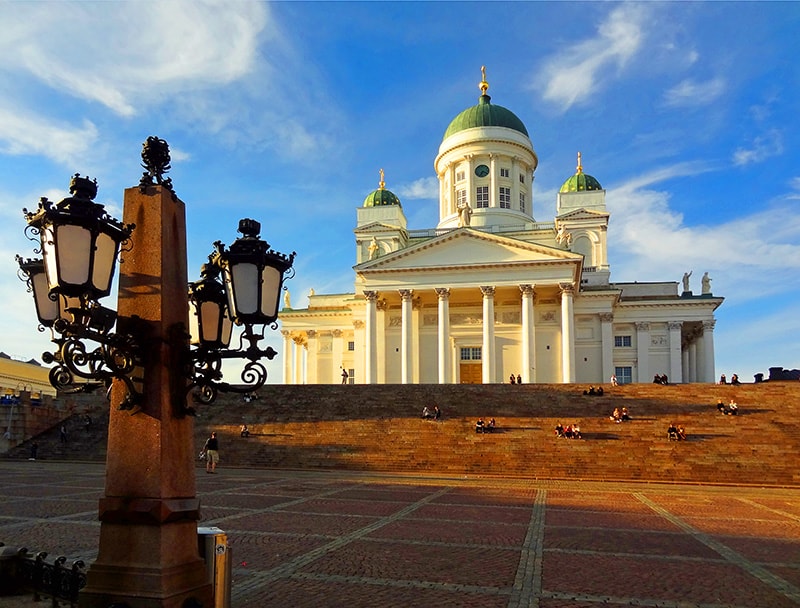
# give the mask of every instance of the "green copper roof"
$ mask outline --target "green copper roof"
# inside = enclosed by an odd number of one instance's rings
[[[511,111],[501,106],[490,103],[490,97],[484,93],[480,96],[478,104],[463,111],[454,118],[446,130],[443,139],[463,130],[476,127],[503,127],[515,130],[529,137],[527,129],[521,120]]]
[[[363,207],[371,207],[393,205],[401,206],[400,199],[393,193],[389,190],[384,188],[379,188],[368,195],[364,201]]]
[[[592,176],[579,172],[567,179],[561,187],[560,193],[585,191],[602,190],[602,187],[598,181]]]

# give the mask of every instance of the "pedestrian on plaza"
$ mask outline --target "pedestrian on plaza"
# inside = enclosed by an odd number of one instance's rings
[[[212,432],[210,436],[206,441],[203,449],[206,454],[206,473],[214,473],[219,460],[218,450],[219,446],[216,432]]]
[[[60,428],[60,443],[65,444],[66,444],[68,440],[66,427],[63,423]]]
[[[342,373],[341,375],[342,379],[342,383],[343,385],[348,384],[348,381],[349,375],[346,369],[342,368]]]

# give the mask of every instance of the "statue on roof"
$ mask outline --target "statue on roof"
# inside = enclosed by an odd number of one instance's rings
[[[690,292],[690,286],[689,279],[693,271],[689,271],[688,273],[684,273],[682,280],[683,287],[683,291],[686,292]]]
[[[557,244],[563,244],[569,246],[572,240],[572,236],[571,232],[568,232],[563,224],[560,224],[557,229],[555,239]]]
[[[472,212],[471,208],[468,202],[460,203],[457,208],[459,217],[458,227],[469,227],[471,222],[471,218]]]
[[[701,293],[705,295],[706,294],[711,294],[711,279],[706,271],[701,279],[702,289]]]
[[[377,258],[379,250],[379,245],[375,236],[373,236],[371,241],[368,247],[368,259],[373,260]]]

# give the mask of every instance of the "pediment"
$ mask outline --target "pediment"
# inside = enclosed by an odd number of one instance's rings
[[[580,220],[596,220],[602,218],[606,218],[611,217],[609,213],[600,211],[582,208],[579,208],[560,215],[555,218],[559,221],[563,221],[567,220],[571,221]]]
[[[450,269],[514,265],[521,265],[533,263],[561,263],[572,264],[582,262],[583,256],[568,251],[539,244],[526,242],[465,228],[460,228],[399,251],[394,252],[355,267],[357,271],[364,273],[398,270],[439,269]]]
[[[383,232],[396,232],[403,229],[398,226],[385,223],[379,221],[375,221],[359,227],[354,230],[356,235],[363,234],[371,234]]]

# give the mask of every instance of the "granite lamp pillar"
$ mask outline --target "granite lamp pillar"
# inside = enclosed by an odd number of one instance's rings
[[[106,608],[117,605],[132,608],[191,608],[212,606],[212,592],[205,565],[198,554],[197,527],[200,503],[196,496],[193,418],[186,415],[186,358],[189,351],[185,205],[172,192],[170,183],[147,184],[143,177],[143,184],[124,192],[124,222],[137,225],[131,237],[132,247],[124,254],[120,268],[117,327],[135,336],[141,346],[139,365],[132,375],[141,397],[133,409],[120,409],[130,391],[123,381],[113,380],[111,396],[105,491],[98,508],[101,527],[98,557],[88,570],[87,586],[80,592],[80,608]]]

